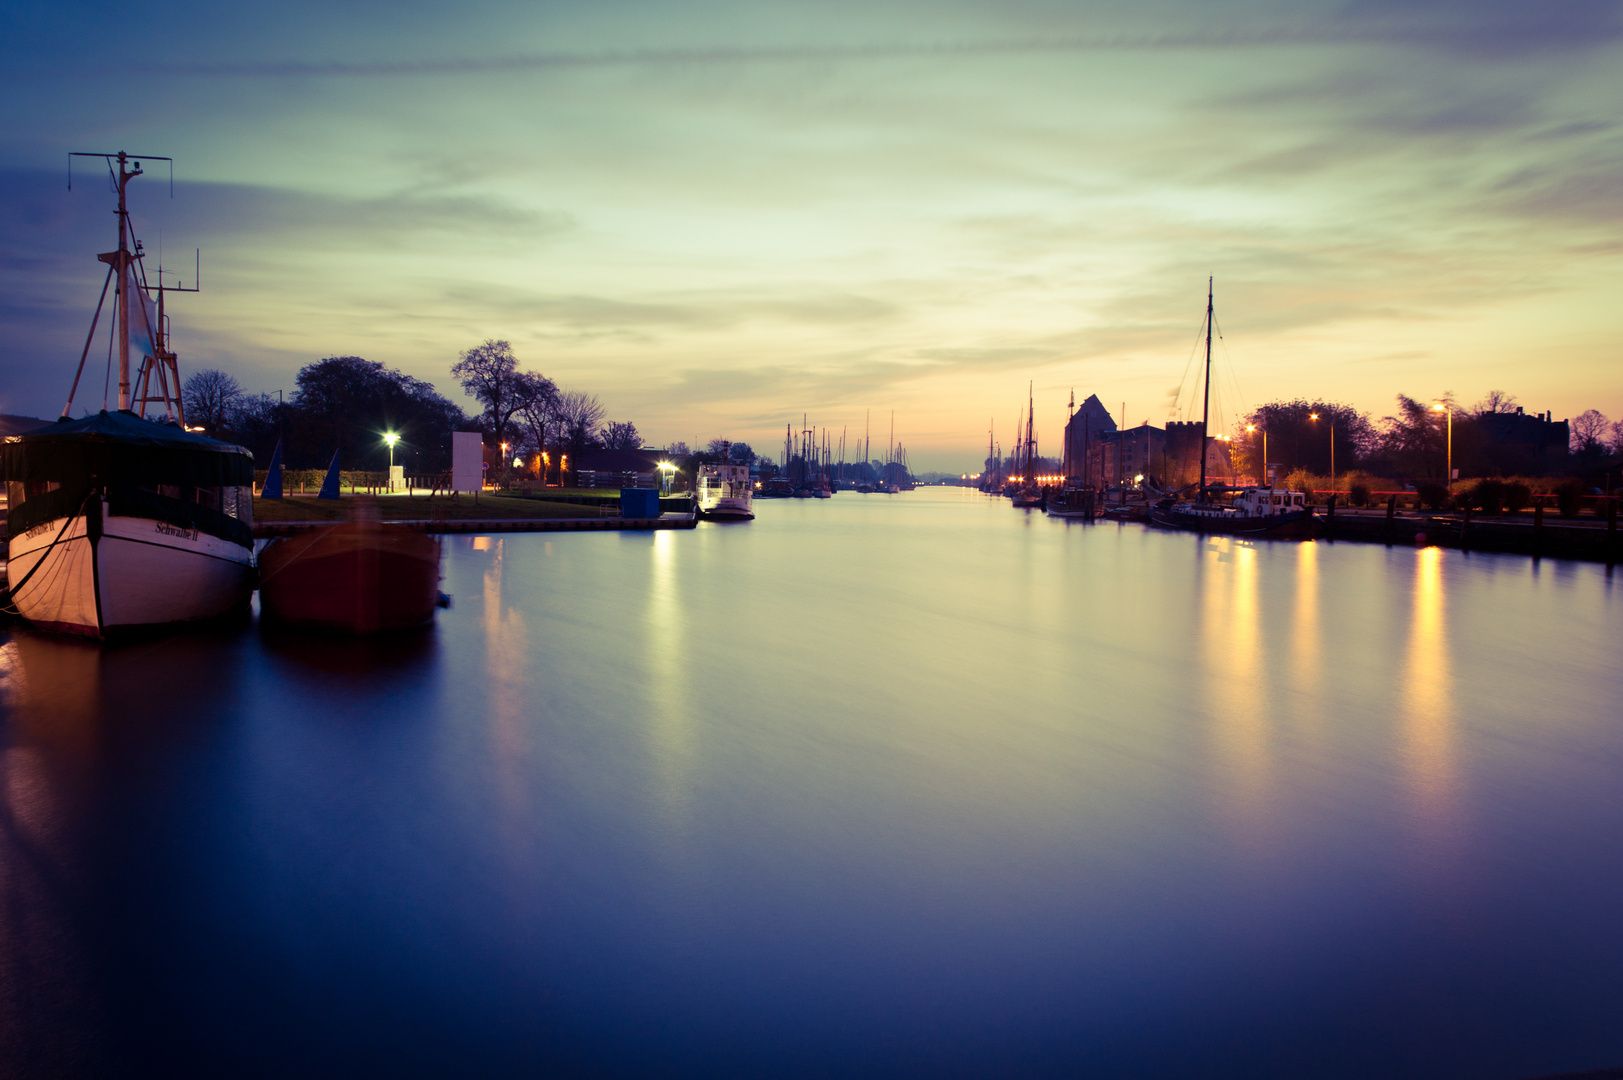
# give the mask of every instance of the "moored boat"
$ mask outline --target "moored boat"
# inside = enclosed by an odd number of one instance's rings
[[[95,637],[130,629],[211,618],[246,604],[253,587],[255,564],[252,547],[252,456],[246,449],[186,431],[176,355],[169,350],[163,304],[166,291],[195,291],[148,281],[126,207],[126,187],[143,170],[123,152],[105,157],[117,192],[118,249],[98,256],[109,267],[79,369],[58,423],[6,438],[0,461],[8,496],[8,571],[13,609],[30,622],[49,629]],[[73,399],[108,291],[116,279],[113,308],[119,375],[118,410],[70,420]],[[145,354],[132,381],[130,366],[132,340]],[[155,402],[165,409],[162,422],[141,415]]]
[[[731,446],[725,441],[722,445],[722,462],[700,465],[697,476],[696,505],[699,516],[704,519],[743,521],[753,520],[752,493],[748,466],[732,462],[729,456]]]
[[[1316,533],[1319,524],[1303,492],[1264,487],[1244,489],[1229,506],[1210,502],[1182,503],[1169,499],[1163,500],[1150,509],[1149,518],[1153,524],[1196,532],[1298,539],[1312,538]]]
[[[435,537],[401,525],[364,518],[272,540],[259,555],[261,616],[271,622],[347,634],[367,634],[422,626],[430,623],[440,602],[440,543]]]

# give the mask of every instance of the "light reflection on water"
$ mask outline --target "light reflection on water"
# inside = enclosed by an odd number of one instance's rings
[[[126,1063],[241,1074],[240,1048],[253,1045],[265,1072],[552,1072],[602,1075],[963,1073],[1268,1076],[1507,1076],[1614,1065],[1623,890],[1623,736],[1616,727],[1618,614],[1606,568],[1367,545],[1253,543],[1048,520],[971,493],[762,503],[756,523],[677,532],[447,538],[445,588],[457,598],[433,631],[367,643],[312,639],[237,625],[103,650],[19,631],[0,638],[0,984],[38,988],[0,996],[0,1057],[45,1074]]]

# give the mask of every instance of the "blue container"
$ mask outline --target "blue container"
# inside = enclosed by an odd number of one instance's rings
[[[620,494],[620,512],[622,518],[657,518],[661,515],[658,489],[648,488],[622,488]]]

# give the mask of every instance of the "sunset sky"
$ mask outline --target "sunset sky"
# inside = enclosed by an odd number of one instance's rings
[[[1399,393],[1473,401],[1501,387],[1532,411],[1623,413],[1623,16],[1619,3],[1078,4],[1034,2],[607,3],[8,5],[0,16],[0,411],[47,416],[60,411],[103,276],[93,254],[113,247],[108,185],[86,164],[67,190],[67,151],[127,151],[174,156],[174,196],[157,170],[131,187],[143,240],[186,278],[201,247],[204,291],[171,304],[182,370],[219,366],[252,391],[292,390],[299,366],[329,355],[362,355],[428,380],[472,408],[448,374],[458,351],[489,337],[510,339],[523,364],[599,397],[654,444],[725,435],[771,451],[789,420],[860,430],[868,409],[879,441],[892,408],[916,469],[976,468],[993,418],[1004,446],[1033,381],[1044,448],[1056,450],[1068,393],[1095,394],[1132,423],[1175,419],[1211,275],[1216,279],[1223,420],[1269,400],[1307,396],[1345,400],[1380,419]],[[93,356],[77,406],[101,406],[105,345]]]

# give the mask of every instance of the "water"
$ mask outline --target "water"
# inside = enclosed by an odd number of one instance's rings
[[[1623,746],[1617,642],[1623,611],[1606,567],[1380,546],[1240,542],[1048,520],[968,492],[764,502],[756,523],[649,534],[541,534],[447,540],[446,587],[457,599],[432,632],[372,643],[267,635],[253,623],[103,649],[13,630],[0,643],[0,1073],[239,1075],[1126,1075],[1152,1077],[1512,1077],[1623,1063]]]

